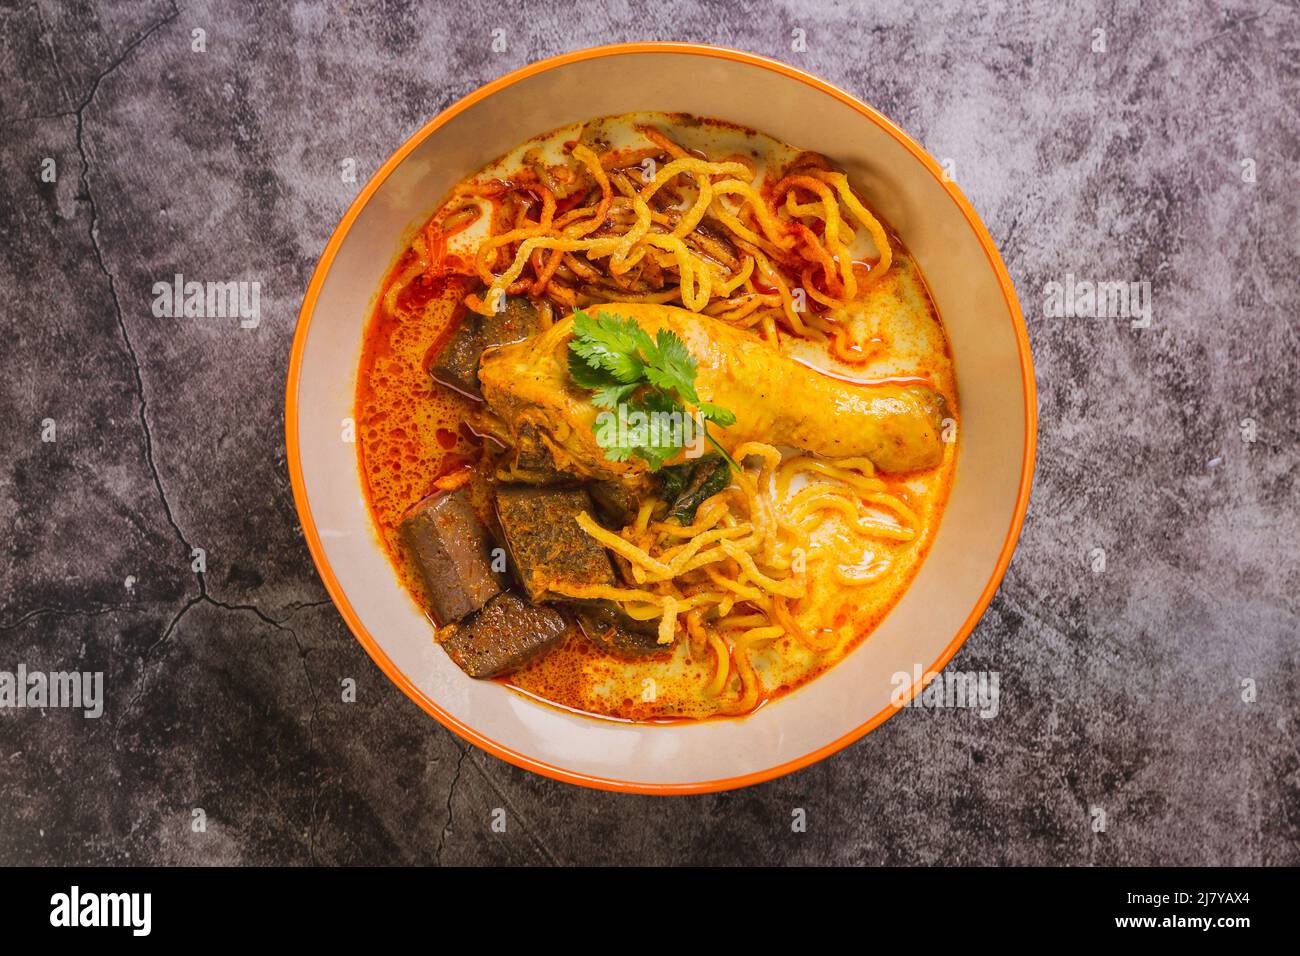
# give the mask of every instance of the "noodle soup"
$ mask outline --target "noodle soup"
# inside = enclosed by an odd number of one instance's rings
[[[437,627],[434,637],[471,678],[495,679],[539,700],[608,719],[657,721],[745,715],[816,676],[864,641],[905,590],[933,540],[952,476],[958,415],[952,364],[939,318],[914,259],[829,159],[726,123],[675,114],[640,113],[599,119],[536,136],[460,184],[421,227],[391,267],[367,326],[356,395],[359,461],[373,522],[398,575]],[[633,424],[639,416],[676,423],[665,435]]]

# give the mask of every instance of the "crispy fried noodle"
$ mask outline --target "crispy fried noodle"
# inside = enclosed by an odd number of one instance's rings
[[[377,298],[357,386],[359,451],[372,515],[407,586],[439,626],[436,640],[469,676],[502,679],[537,697],[603,716],[646,720],[747,714],[842,659],[890,610],[924,558],[947,493],[957,447],[939,431],[955,424],[955,385],[944,333],[915,259],[829,159],[731,124],[676,114],[640,113],[598,118],[535,137],[456,185],[405,247]],[[605,438],[614,410],[692,415],[706,441]],[[486,566],[489,539],[507,545],[508,567]]]
[[[811,566],[828,565],[842,588],[841,603],[853,602],[853,589],[879,579],[890,570],[890,561],[873,550],[873,543],[909,541],[917,534],[918,518],[898,496],[887,493],[871,462],[860,457],[830,461],[803,454],[785,458],[770,444],[751,442],[736,449],[735,458],[760,462],[738,475],[728,488],[704,501],[690,526],[648,520],[652,509],[642,506],[635,521],[616,534],[600,526],[588,513],[578,516],[578,525],[615,555],[624,587],[569,588],[566,593],[573,598],[614,600],[633,619],[660,618],[659,642],[669,644],[685,626],[693,656],[709,657],[715,671],[708,688],[715,696],[736,683],[735,699],[720,704],[720,712],[746,713],[754,709],[759,692],[749,654],[752,649],[787,634],[818,654],[830,649],[846,636],[801,619],[800,602],[809,593]],[[797,491],[791,491],[796,476],[816,476]],[[828,534],[827,515],[840,518]]]
[[[840,331],[827,313],[845,304],[886,273],[892,262],[891,244],[883,226],[851,188],[844,173],[831,170],[821,155],[801,153],[778,180],[739,156],[716,162],[690,155],[659,129],[638,127],[649,146],[597,151],[602,144],[570,143],[569,162],[555,167],[536,162],[525,176],[489,183],[464,183],[414,243],[421,259],[388,293],[396,296],[404,280],[444,271],[479,277],[487,288],[466,297],[467,305],[483,315],[491,314],[504,295],[527,295],[564,311],[607,300],[671,303],[774,338],[778,326],[795,335],[823,341]],[[445,240],[473,223],[482,214],[492,219],[490,232],[470,262],[447,256]],[[854,260],[849,251],[860,228],[866,231],[877,253],[873,260]],[[809,309],[797,297],[800,292],[813,300]]]

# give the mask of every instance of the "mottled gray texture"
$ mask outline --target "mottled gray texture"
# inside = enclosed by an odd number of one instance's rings
[[[43,1],[0,9],[0,287],[2,291],[0,667],[104,669],[108,710],[98,722],[62,711],[0,711],[0,862],[325,863],[395,862],[1300,863],[1297,491],[1300,28],[1294,4],[913,5],[684,3],[530,4],[363,5],[55,5]],[[859,94],[947,160],[1000,245],[1027,312],[1041,394],[1039,461],[1031,517],[1004,585],[953,666],[1001,672],[1002,713],[987,722],[969,711],[908,711],[839,755],[785,779],[730,794],[670,799],[603,794],[547,781],[467,747],[410,703],[367,658],[326,599],[298,529],[281,437],[284,374],[298,303],[324,242],[360,185],[341,182],[339,161],[355,156],[361,181],[424,120],[480,84],[524,63],[567,49],[632,39],[681,39],[732,45],[788,60]],[[178,272],[201,279],[257,279],[263,286],[262,326],[153,317],[151,285]],[[1123,320],[1044,318],[1043,285],[1066,275],[1152,282],[1154,327],[1135,331]],[[207,549],[207,574],[190,572],[191,547]],[[492,808],[508,808],[508,833],[490,831]],[[39,181],[42,157],[57,160],[58,183]],[[340,702],[344,677],[358,681],[358,703]],[[790,832],[794,807],[808,811],[808,833]],[[191,53],[191,29],[207,30],[207,53]],[[208,833],[190,831],[193,807],[207,811]],[[39,441],[44,418],[57,420],[58,442]],[[1089,828],[1092,806],[1106,810],[1106,833]],[[1258,701],[1241,702],[1243,677],[1257,681]],[[807,30],[807,52],[790,50],[792,29]],[[1092,548],[1106,550],[1105,573],[1089,570]],[[1242,442],[1239,422],[1257,421],[1258,441]],[[506,30],[507,51],[490,52],[493,29]],[[1241,160],[1254,159],[1257,182],[1243,182]],[[1092,52],[1093,30],[1105,29],[1107,52]]]

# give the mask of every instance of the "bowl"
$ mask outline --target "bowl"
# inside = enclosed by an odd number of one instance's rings
[[[432,119],[389,158],[356,197],[325,247],[303,301],[290,357],[285,414],[288,465],[304,535],[325,586],[354,635],[386,675],[427,713],[470,742],[511,763],[573,784],[643,793],[706,792],[751,785],[803,767],[834,753],[884,723],[954,656],[985,610],[1011,558],[1027,504],[1033,466],[1036,414],[1030,347],[1012,282],[987,230],[970,204],[927,152],[886,118],[840,89],[794,68],[753,54],[692,44],[642,43],[581,50],[535,63],[489,83]],[[748,717],[655,725],[602,720],[547,706],[499,684],[467,678],[433,641],[430,624],[399,583],[373,528],[363,496],[355,444],[345,440],[343,423],[351,417],[364,324],[389,263],[455,183],[532,135],[583,119],[640,110],[682,112],[727,120],[831,157],[895,228],[923,269],[948,334],[957,375],[963,425],[950,499],[929,555],[909,589],[877,629],[838,665]]]

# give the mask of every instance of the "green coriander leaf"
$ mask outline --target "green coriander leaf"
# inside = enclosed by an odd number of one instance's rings
[[[630,409],[645,415],[644,428],[639,434],[641,441],[635,451],[636,455],[646,461],[651,471],[657,471],[666,463],[679,455],[682,447],[681,440],[680,423],[685,414],[681,404],[673,393],[651,387],[641,391]],[[675,416],[680,428],[673,430],[673,420],[670,416]]]
[[[595,407],[605,409],[615,409],[620,404],[628,399],[638,388],[643,387],[638,383],[625,384],[617,383],[611,383],[606,385],[594,387],[591,402]]]
[[[708,402],[701,402],[697,406],[702,416],[707,420],[725,428],[735,424],[736,420],[735,414],[729,410]]]
[[[591,401],[596,408],[611,410],[626,406],[627,411],[644,414],[646,422],[617,438],[597,426],[597,439],[609,461],[624,461],[634,456],[646,462],[651,471],[658,471],[680,455],[685,435],[681,420],[687,416],[687,405],[696,407],[704,420],[726,428],[737,420],[732,412],[711,403],[701,402],[694,386],[699,365],[679,336],[667,329],[658,330],[653,341],[635,319],[599,312],[594,316],[581,309],[575,312],[568,364],[573,383],[592,392]],[[736,471],[739,467],[706,429],[704,434]]]
[[[649,412],[674,413],[684,413],[682,402],[668,389],[653,387],[645,390],[640,397],[640,405],[643,411]]]
[[[576,385],[590,389],[604,388],[618,383],[614,376],[603,368],[599,368],[589,365],[585,359],[575,352],[570,351],[568,362],[570,376]]]
[[[630,384],[642,380],[645,366],[643,354],[653,348],[650,339],[633,319],[625,319],[600,312],[595,318],[580,310],[574,314],[574,335],[569,348],[586,360],[587,364],[608,371],[621,382]]]
[[[696,360],[692,357],[681,338],[667,328],[657,331],[655,347],[647,359],[646,375],[650,382],[662,388],[676,390],[682,399],[693,404],[699,402],[694,387],[697,370]]]
[[[651,441],[635,450],[635,455],[645,461],[652,472],[657,472],[680,453],[681,447],[673,444],[665,445]]]
[[[604,448],[604,456],[607,460],[617,462],[627,460],[637,453],[635,449],[618,445],[615,445]]]

